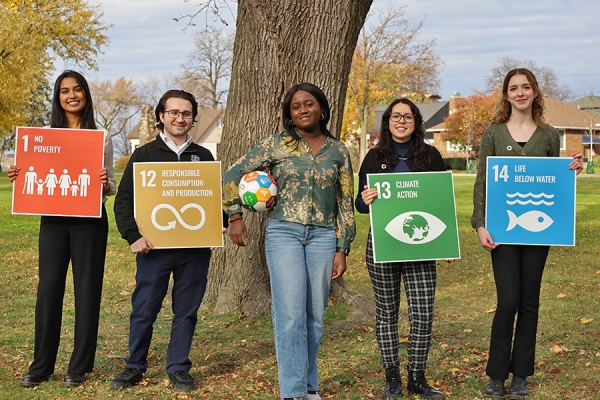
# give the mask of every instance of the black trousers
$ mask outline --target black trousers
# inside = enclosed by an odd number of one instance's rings
[[[75,302],[75,314],[74,347],[67,373],[81,374],[93,371],[97,340],[101,297],[108,232],[108,223],[105,209],[103,205],[101,218],[89,218],[42,216],[39,237],[39,279],[35,317],[35,336],[34,359],[29,370],[29,374],[38,375],[53,375],[60,339],[63,302],[67,272],[70,260],[72,265]]]
[[[492,261],[497,293],[497,309],[493,320],[490,344],[490,354],[486,370],[487,375],[493,379],[504,380],[508,378],[509,372],[516,376],[526,377],[533,375],[534,370],[536,339],[541,281],[546,260],[549,250],[548,246],[502,245],[491,251]],[[516,328],[514,324],[515,315],[517,315]]]

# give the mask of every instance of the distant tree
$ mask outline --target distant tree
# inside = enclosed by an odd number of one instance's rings
[[[406,16],[408,10],[406,6],[400,6],[395,8],[377,11],[371,16],[379,21],[372,26],[363,25],[354,54],[349,79],[342,130],[342,135],[360,133],[360,161],[364,158],[366,151],[366,131],[372,118],[374,107],[379,104],[384,104],[403,94],[412,93],[425,93],[437,90],[439,86],[438,74],[443,63],[435,51],[436,39],[427,39],[419,37],[419,32],[423,25],[424,19],[412,26]]]
[[[121,77],[114,81],[106,80],[98,82],[94,81],[90,81],[90,89],[94,99],[95,117],[97,125],[107,131],[113,138],[114,152],[116,156],[129,155],[131,152],[127,135],[132,129],[132,121],[140,111],[143,104],[139,95],[138,90],[132,80]]]
[[[517,68],[524,68],[528,69],[534,74],[543,93],[559,100],[564,101],[571,97],[573,93],[572,89],[567,85],[563,85],[559,84],[557,75],[551,68],[543,66],[538,66],[535,61],[526,59],[518,60],[509,56],[505,56],[498,60],[498,65],[492,69],[491,73],[486,79],[486,87],[488,92],[496,91],[501,89],[505,77],[510,70]]]
[[[26,125],[32,114],[30,104],[38,102],[40,91],[44,91],[48,86],[48,80],[54,68],[54,61],[59,58],[73,62],[83,68],[95,69],[97,65],[96,58],[101,52],[101,47],[108,45],[108,37],[103,33],[111,27],[101,21],[102,13],[99,6],[89,6],[85,0],[55,0],[33,1],[3,0],[0,4],[0,133],[10,133],[13,126]]]
[[[486,127],[490,125],[494,112],[496,102],[500,95],[499,91],[489,95],[476,94],[468,97],[456,100],[456,108],[452,112],[445,120],[445,125],[448,132],[447,140],[457,145],[463,151],[468,151],[473,157],[477,157],[479,152],[481,138]]]
[[[188,56],[187,61],[181,65],[182,72],[179,78],[184,85],[192,89],[191,92],[195,94],[201,107],[213,109],[224,107],[228,92],[233,56],[234,34],[221,28],[208,27],[202,31],[195,34],[194,39],[195,50]]]

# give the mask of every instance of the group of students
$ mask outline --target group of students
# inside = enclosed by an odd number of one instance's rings
[[[253,170],[268,170],[279,186],[278,201],[267,220],[265,246],[272,298],[272,315],[281,399],[320,400],[317,361],[331,281],[344,275],[349,247],[355,236],[354,209],[367,214],[371,203],[377,200],[377,191],[367,186],[368,173],[445,171],[446,167],[439,151],[425,142],[425,125],[418,107],[408,99],[395,99],[383,113],[379,143],[367,153],[359,172],[359,191],[354,199],[354,178],[348,149],[329,132],[330,106],[323,91],[312,83],[295,84],[284,97],[282,110],[283,132],[268,137],[232,165],[224,175],[223,211],[232,242],[243,247],[248,239],[237,189],[241,176]],[[497,245],[485,228],[485,169],[488,155],[559,157],[559,133],[543,121],[543,96],[534,75],[526,69],[515,69],[506,76],[492,125],[484,132],[474,193],[474,210],[471,222],[483,247],[491,252],[498,302],[492,328],[487,374],[490,378],[485,397],[519,399],[527,396],[527,377],[533,374],[540,285],[549,246]],[[192,364],[188,357],[207,278],[211,249],[154,249],[152,243],[140,234],[133,213],[133,163],[144,161],[213,161],[209,151],[195,144],[188,133],[198,113],[195,97],[185,91],[171,90],[164,94],[154,112],[160,133],[155,140],[136,150],[124,172],[114,206],[118,229],[137,257],[136,287],[132,297],[129,348],[125,369],[110,382],[113,390],[132,386],[143,380],[154,322],[167,292],[169,277],[173,274],[173,320],[166,361],[166,371],[175,390],[192,390],[195,386],[189,371]],[[59,342],[62,301],[69,259],[73,268],[76,312],[75,345],[64,382],[68,386],[81,385],[93,369],[108,226],[104,207],[101,219],[42,216],[39,239],[39,282],[36,308],[34,361],[20,385],[33,388],[53,375]],[[398,325],[401,281],[406,289],[410,330],[407,347],[407,390],[428,399],[444,399],[446,395],[430,386],[424,374],[432,337],[436,283],[436,261],[378,263],[374,261],[372,237],[369,231],[366,250],[366,265],[373,285],[376,307],[376,335],[385,372],[384,400],[403,396],[398,353]],[[95,129],[91,96],[85,78],[75,71],[65,71],[55,82],[51,127]],[[106,167],[98,173],[105,195],[115,194],[115,182],[111,168],[112,146],[107,135],[105,150]],[[581,154],[575,152],[569,168],[582,171]],[[11,165],[8,176],[14,182],[20,169]],[[513,378],[507,394],[503,383],[512,372]]]

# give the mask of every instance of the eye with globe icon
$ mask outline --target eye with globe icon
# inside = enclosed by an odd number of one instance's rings
[[[432,241],[441,235],[447,227],[438,217],[429,213],[420,211],[409,211],[397,216],[391,220],[385,228],[387,233],[397,240],[407,244],[424,244]]]
[[[241,203],[243,207],[251,211],[258,212],[268,211],[274,207],[277,199],[278,187],[276,182],[271,175],[263,171],[253,171],[244,175],[240,181],[238,187],[238,192]]]

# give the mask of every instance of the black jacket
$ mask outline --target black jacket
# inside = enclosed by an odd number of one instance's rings
[[[122,236],[130,245],[134,243],[143,236],[140,233],[134,217],[134,191],[133,164],[137,162],[175,162],[179,161],[186,162],[192,162],[192,155],[198,158],[194,161],[214,161],[214,158],[209,150],[192,142],[179,156],[168,147],[158,134],[156,140],[148,143],[135,150],[128,163],[123,174],[114,203],[114,211],[117,227]],[[226,216],[223,222],[227,223]]]
[[[369,207],[364,204],[361,195],[365,185],[367,184],[367,174],[382,173],[392,173],[398,162],[399,158],[396,159],[393,165],[389,167],[376,157],[375,149],[371,149],[366,155],[361,165],[359,172],[359,180],[358,191],[355,203],[356,210],[362,213],[369,213]],[[426,171],[446,171],[447,169],[444,161],[440,153],[434,146],[428,145],[427,148],[429,153],[430,163]],[[411,157],[412,153],[411,148],[406,155],[407,158],[406,162],[409,168],[413,172],[418,172]]]

